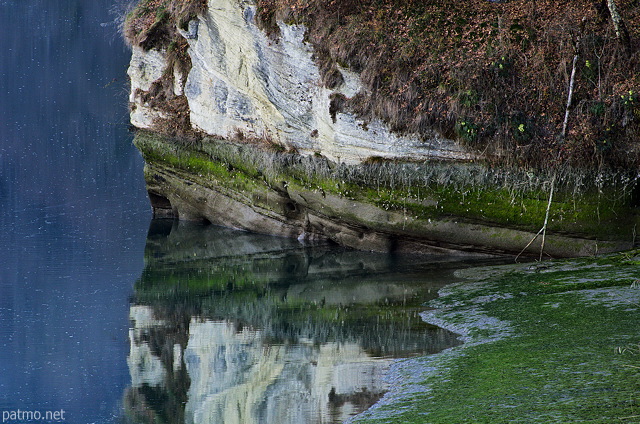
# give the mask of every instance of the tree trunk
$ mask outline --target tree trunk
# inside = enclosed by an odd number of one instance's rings
[[[607,4],[617,37],[627,52],[629,52],[630,46],[630,36],[624,21],[618,12],[615,0],[607,0]]]
[[[586,22],[586,17],[583,17],[581,23],[579,32],[575,40],[574,45],[574,55],[572,63],[572,68],[569,85],[567,101],[561,136],[561,140],[564,141],[566,134],[570,109],[572,104],[572,99],[575,81],[576,70],[579,56],[579,52],[581,39],[583,35]]]

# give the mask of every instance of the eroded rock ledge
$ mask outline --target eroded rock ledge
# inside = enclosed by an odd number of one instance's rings
[[[524,248],[533,239],[545,216],[547,200],[536,188],[516,193],[495,183],[505,175],[492,174],[485,168],[469,164],[412,164],[389,162],[358,165],[339,165],[320,157],[270,151],[260,146],[233,143],[217,139],[206,139],[196,146],[185,147],[152,133],[138,132],[136,143],[146,159],[145,176],[156,216],[205,221],[234,228],[296,238],[302,241],[329,240],[353,248],[378,251],[407,251],[428,253],[537,254],[541,249],[542,236]],[[633,206],[612,206],[599,200],[599,195],[583,195],[572,200],[568,195],[556,194],[544,247],[545,254],[553,257],[582,256],[627,249],[633,246],[633,229],[637,221]],[[493,188],[485,188],[490,180]],[[437,182],[449,178],[445,184]]]
[[[221,0],[209,3],[206,11],[177,31],[188,45],[189,67],[179,66],[168,47],[145,49],[134,45],[129,75],[131,79],[131,123],[150,132],[140,131],[135,140],[146,161],[145,175],[155,216],[208,221],[214,224],[311,241],[325,238],[346,246],[375,251],[414,251],[430,253],[539,254],[543,242],[545,254],[553,257],[590,255],[630,248],[635,244],[638,188],[635,179],[570,174],[556,180],[549,175],[492,169],[472,163],[477,155],[434,131],[429,137],[395,134],[380,120],[363,121],[340,107],[340,100],[352,97],[363,89],[358,74],[339,67],[341,84],[329,89],[323,83],[310,46],[305,42],[305,27],[279,23],[280,38],[271,40],[255,24],[256,7],[252,1]],[[162,128],[179,122],[203,137],[187,145],[157,134]],[[549,210],[549,219],[544,238],[538,233]],[[552,184],[556,193],[548,209]]]

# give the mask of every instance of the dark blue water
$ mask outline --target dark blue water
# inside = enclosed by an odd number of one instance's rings
[[[131,136],[128,132],[126,66],[130,54],[117,34],[113,0],[0,0],[0,227],[0,410],[65,410],[66,423],[111,422],[120,415],[123,392],[130,382],[127,365],[129,297],[143,266],[143,252],[150,215],[143,182],[141,157],[131,145]]]

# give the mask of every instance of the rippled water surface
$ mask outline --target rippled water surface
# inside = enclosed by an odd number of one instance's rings
[[[454,280],[453,271],[471,264],[449,258],[395,256],[347,250],[333,246],[302,246],[298,241],[238,232],[217,227],[158,220],[151,225],[145,252],[145,268],[135,285],[130,312],[132,323],[129,363],[132,373],[132,383],[125,395],[127,414],[143,421],[246,423],[339,423],[366,409],[382,397],[387,390],[386,374],[392,361],[398,358],[435,353],[459,343],[454,334],[424,323],[418,314],[424,310],[423,303],[436,297],[438,289]]]
[[[133,285],[142,270],[145,239],[150,218],[141,171],[143,161],[132,146],[127,127],[126,69],[129,53],[117,35],[111,1],[99,0],[0,0],[0,226],[0,411],[65,409],[68,423],[112,422],[121,413],[122,393],[131,381],[126,360],[128,353],[128,301]]]
[[[387,391],[385,373],[393,359],[436,352],[458,343],[453,334],[424,324],[418,314],[441,286],[452,281],[453,269],[470,265],[447,258],[415,258],[361,253],[328,246],[302,246],[296,241],[171,222],[152,222],[142,176],[142,162],[128,134],[126,69],[129,53],[117,34],[113,0],[0,0],[0,226],[0,405],[2,413],[20,410],[65,411],[65,423],[159,422],[174,423],[337,423],[369,407]]]

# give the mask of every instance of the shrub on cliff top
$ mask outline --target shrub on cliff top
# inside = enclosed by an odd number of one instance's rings
[[[126,40],[134,45],[138,45],[146,49],[154,48],[165,48],[178,37],[176,26],[185,27],[189,20],[193,19],[196,15],[205,11],[207,6],[207,0],[140,0],[132,11],[128,13],[124,25],[124,35]]]

